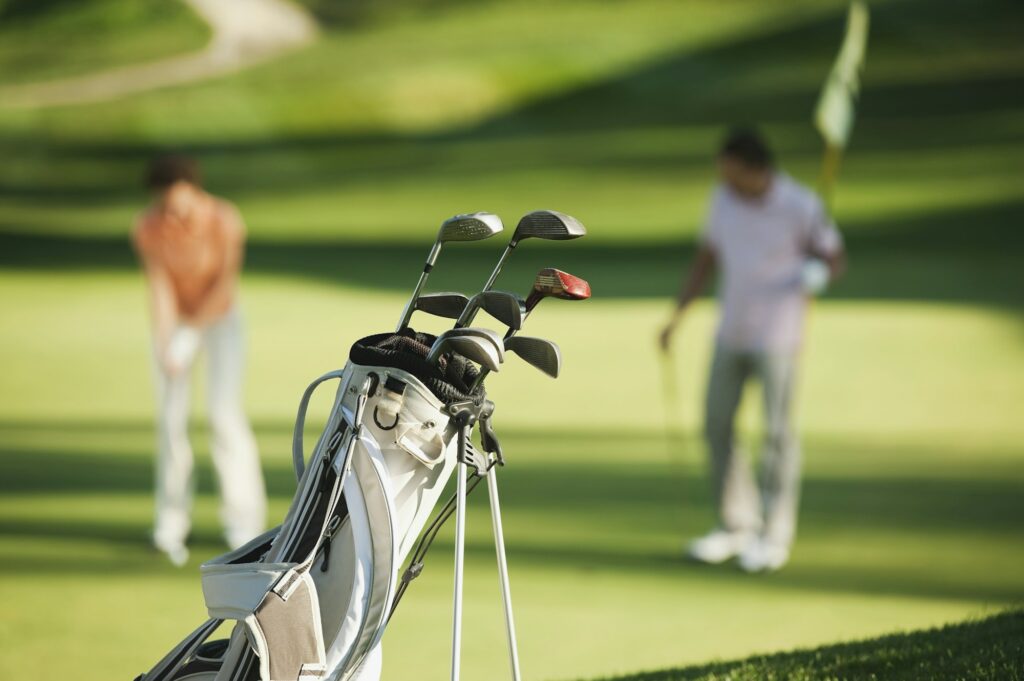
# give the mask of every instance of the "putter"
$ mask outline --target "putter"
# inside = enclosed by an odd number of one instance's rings
[[[580,221],[568,215],[553,210],[539,210],[524,215],[520,220],[509,243],[481,291],[489,291],[493,286],[504,264],[513,251],[524,238],[538,238],[548,240],[567,240],[583,237],[586,233],[586,229]],[[466,326],[471,323],[475,311],[470,311],[467,307],[467,312],[460,316],[456,326]]]
[[[463,312],[471,300],[462,293],[454,292],[426,293],[417,298],[413,310],[422,311],[431,315],[451,319],[457,319]]]
[[[439,255],[444,243],[455,241],[475,241],[488,238],[502,231],[503,227],[501,219],[492,213],[479,212],[477,213],[456,215],[444,221],[440,228],[436,239],[429,253],[418,281],[412,295],[403,312],[396,331],[400,331],[407,326],[414,310],[416,302]]]
[[[480,292],[471,298],[465,309],[469,311],[467,317],[474,317],[477,310],[481,308],[504,325],[518,330],[521,326],[526,313],[525,302],[521,297],[516,294],[508,292],[491,290]]]
[[[448,330],[437,337],[426,358],[428,362],[437,363],[442,354],[446,352],[455,352],[480,365],[483,371],[498,371],[504,359],[504,353],[502,340],[495,332],[485,329],[469,328]]]

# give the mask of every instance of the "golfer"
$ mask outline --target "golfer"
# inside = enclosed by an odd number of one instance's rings
[[[264,531],[266,504],[264,485],[255,440],[241,403],[244,367],[242,321],[238,306],[237,286],[243,255],[245,227],[236,207],[205,192],[200,186],[196,163],[184,157],[164,156],[151,162],[144,182],[153,195],[152,205],[136,220],[132,239],[144,270],[150,294],[158,410],[154,545],[179,566],[189,559],[186,544],[191,522],[193,455],[187,432],[192,368],[198,354],[205,350],[207,358],[207,405],[212,434],[212,453],[222,496],[221,518],[229,546],[235,549]]]
[[[720,319],[706,393],[705,430],[718,515],[718,528],[688,544],[687,553],[694,560],[716,564],[738,556],[740,568],[750,572],[778,570],[788,561],[796,527],[800,477],[800,447],[794,424],[795,390],[807,298],[840,274],[845,265],[842,239],[819,198],[776,167],[770,149],[754,130],[731,131],[720,148],[717,160],[720,182],[713,192],[709,213],[694,264],[682,283],[674,314],[660,335],[662,349],[668,351],[675,330],[689,304],[698,296],[717,269],[721,272]],[[759,381],[763,396],[765,438],[760,465],[759,485],[755,483],[747,458],[739,452],[734,423],[745,384],[750,377]]]

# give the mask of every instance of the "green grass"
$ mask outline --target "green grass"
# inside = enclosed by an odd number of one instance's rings
[[[1024,614],[1020,610],[942,628],[903,634],[896,634],[864,641],[827,646],[815,649],[751,658],[737,662],[719,663],[681,669],[619,677],[616,681],[767,681],[786,679],[790,681],[812,681],[828,679],[894,679],[937,681],[948,679],[988,679],[994,681],[1012,681],[1024,678]]]
[[[205,23],[179,1],[93,0],[70,2],[66,0],[0,0],[0,86],[73,76],[199,49],[209,39],[209,31]]]
[[[1024,586],[1019,528],[1024,515],[1020,412],[1024,399],[1018,368],[1024,365],[1018,318],[997,310],[939,303],[831,301],[816,308],[801,394],[807,465],[800,539],[791,566],[777,575],[754,579],[731,567],[705,570],[680,559],[681,541],[712,524],[700,444],[693,438],[714,310],[702,304],[688,321],[682,349],[684,447],[669,454],[663,441],[656,358],[644,352],[667,308],[662,300],[599,300],[537,311],[533,332],[559,340],[566,357],[565,373],[557,383],[512,364],[492,383],[499,427],[510,461],[502,475],[509,550],[526,679],[570,679],[703,662],[955,621],[1020,599]],[[222,550],[216,522],[216,498],[203,429],[196,428],[200,486],[193,563],[183,572],[172,569],[147,549],[151,475],[151,409],[143,290],[134,273],[8,272],[0,282],[8,328],[0,339],[0,356],[13,358],[0,377],[0,482],[0,550],[6,567],[0,593],[13,616],[4,620],[4,676],[14,676],[59,641],[71,652],[50,662],[54,673],[97,679],[133,674],[151,662],[203,612],[195,565]],[[244,284],[250,352],[247,400],[263,453],[275,518],[284,513],[293,487],[288,451],[290,420],[305,381],[343,362],[348,342],[368,329],[387,328],[401,307],[402,295],[253,272]],[[445,533],[385,639],[388,679],[445,672],[451,574],[450,533]],[[483,497],[473,500],[469,531],[466,673],[486,677],[500,669],[501,623]],[[751,447],[758,437],[755,394],[741,420]],[[599,372],[610,356],[621,358],[629,371]],[[121,600],[117,616],[97,620],[96,611]],[[539,408],[536,391],[561,411]]]
[[[872,40],[859,119],[835,206],[850,246],[851,272],[813,311],[800,395],[807,468],[800,534],[791,565],[776,575],[749,578],[731,566],[706,570],[680,560],[682,541],[712,524],[697,425],[715,310],[702,302],[686,320],[680,350],[682,446],[667,450],[654,337],[692,246],[713,172],[708,160],[724,122],[763,120],[789,170],[805,181],[815,177],[820,149],[808,116],[842,30],[843,3],[515,1],[485,4],[395,1],[376,14],[334,20],[314,46],[231,78],[93,105],[34,111],[0,110],[0,450],[1,678],[18,678],[46,658],[49,673],[83,680],[132,677],[159,657],[204,614],[195,565],[220,551],[215,488],[200,418],[196,428],[200,488],[192,563],[180,572],[153,555],[145,544],[151,506],[152,408],[144,293],[126,238],[129,220],[142,204],[137,174],[154,150],[178,145],[202,157],[210,187],[238,201],[251,227],[244,292],[250,357],[247,398],[264,458],[274,518],[283,515],[292,492],[288,445],[295,402],[309,379],[343,363],[354,338],[393,325],[440,218],[485,207],[507,218],[544,205],[578,214],[592,232],[584,242],[519,248],[500,285],[521,290],[537,267],[556,264],[591,279],[596,299],[582,305],[551,304],[531,318],[531,332],[559,341],[567,362],[557,383],[511,363],[491,384],[510,464],[501,476],[525,679],[594,678],[814,646],[953,622],[1002,609],[1024,598],[1024,477],[1023,290],[1020,285],[1024,103],[1019,3],[873,2]],[[385,638],[387,680],[446,673],[451,576],[449,535],[444,535]],[[504,671],[499,603],[483,498],[471,508],[465,674],[489,679]],[[478,286],[501,243],[447,248],[430,284],[433,290]],[[751,450],[760,435],[754,391],[740,419]],[[48,11],[31,18],[50,36],[63,15]],[[134,37],[120,30],[108,37],[111,48]],[[99,0],[73,11],[105,13]],[[53,68],[75,68],[56,54]]]

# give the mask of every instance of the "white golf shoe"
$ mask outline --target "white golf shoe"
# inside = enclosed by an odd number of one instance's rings
[[[756,539],[755,534],[748,532],[733,532],[721,529],[716,529],[705,535],[691,541],[686,548],[686,555],[693,560],[708,564],[719,564],[743,553],[751,542]]]
[[[154,541],[154,547],[159,551],[166,555],[170,562],[176,567],[182,567],[187,564],[189,557],[189,550],[182,544],[162,544]]]
[[[779,570],[788,562],[790,553],[788,547],[762,538],[759,538],[749,543],[739,556],[739,567],[747,573],[772,572]]]

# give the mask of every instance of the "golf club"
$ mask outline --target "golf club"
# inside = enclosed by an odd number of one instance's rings
[[[524,238],[537,238],[549,240],[567,240],[581,237],[586,234],[586,229],[580,221],[568,215],[552,210],[538,210],[524,215],[520,220],[509,243],[482,289],[485,293],[492,288],[504,264],[513,251]],[[472,316],[475,312],[468,309],[459,319],[456,326],[465,326],[472,322]]]
[[[516,354],[527,363],[555,379],[559,376],[561,366],[561,353],[559,347],[553,342],[542,338],[510,335],[504,339],[505,350]],[[484,367],[470,387],[475,390],[483,381],[490,372]]]
[[[416,299],[414,309],[435,316],[451,319],[457,319],[471,300],[462,293],[454,292],[438,292],[425,294]]]
[[[482,371],[498,371],[504,359],[503,345],[500,337],[490,330],[473,328],[448,330],[437,337],[426,358],[428,362],[436,363],[444,352],[453,351],[478,364],[482,367]]]
[[[470,299],[465,309],[469,311],[467,317],[474,317],[476,311],[481,308],[504,325],[518,330],[521,326],[525,315],[525,301],[518,295],[510,292],[489,290],[478,293]]]
[[[402,314],[396,332],[407,326],[414,310],[416,302],[437,259],[444,243],[455,241],[475,241],[488,238],[502,231],[503,225],[499,217],[491,213],[477,212],[478,213],[456,215],[443,222],[433,245],[424,264],[424,268],[414,289],[413,293]]]
[[[543,298],[552,297],[568,300],[585,300],[591,296],[591,290],[588,282],[580,277],[552,268],[546,268],[539,271],[531,291],[524,304],[525,310],[524,321]],[[473,387],[480,385],[489,373],[485,368],[475,380]],[[518,329],[510,327],[504,338],[506,342],[516,336]],[[558,365],[560,369],[560,351]]]
[[[539,271],[535,278],[532,289],[525,302],[526,315],[527,317],[543,298],[553,297],[565,300],[583,300],[591,297],[591,289],[589,283],[584,279],[554,268],[546,268]]]
[[[558,345],[551,341],[537,337],[519,336],[512,336],[505,340],[505,350],[517,355],[527,363],[553,378],[557,378],[560,372],[561,364],[561,353]]]

